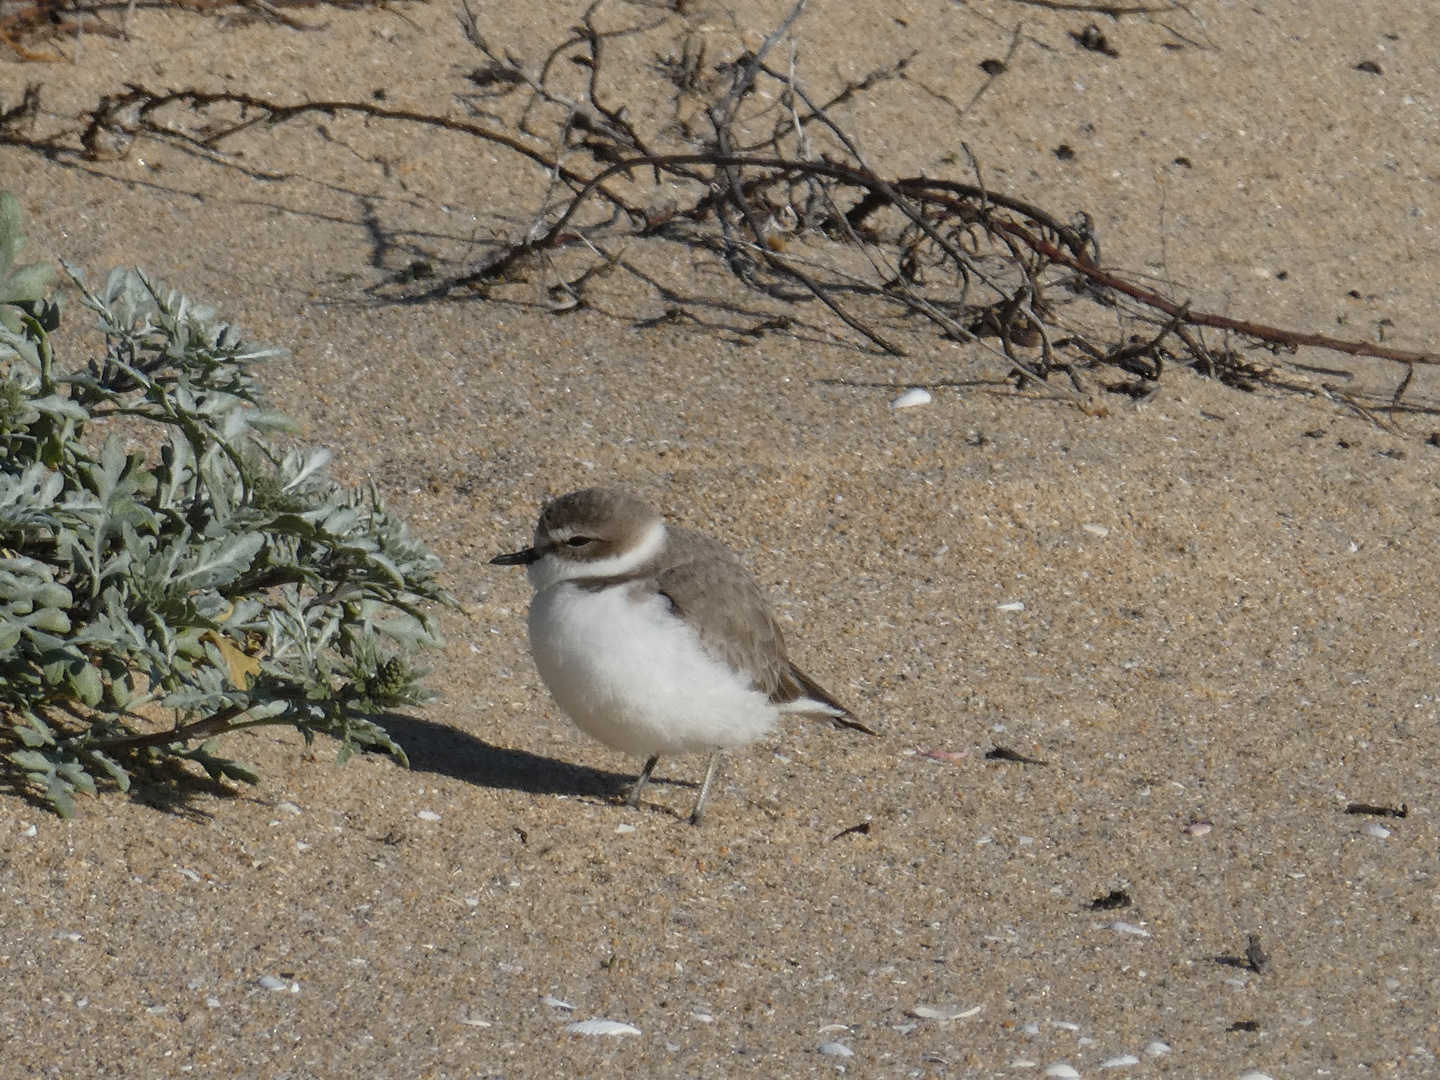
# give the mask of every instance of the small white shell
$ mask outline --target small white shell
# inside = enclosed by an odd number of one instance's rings
[[[1125,1067],[1139,1064],[1140,1060],[1138,1057],[1132,1054],[1127,1054],[1108,1059],[1100,1063],[1099,1068],[1106,1069]]]
[[[918,1005],[909,1010],[909,1015],[918,1018],[926,1019],[949,1020],[955,1019],[959,1014],[959,1006],[948,1006],[941,1008],[923,1005]]]
[[[1102,538],[1108,536],[1109,532],[1109,527],[1096,523],[1087,523],[1082,526],[1083,531]]]
[[[1144,1048],[1144,1053],[1152,1057],[1160,1057],[1171,1053],[1172,1047],[1162,1041],[1157,1040],[1147,1044]]]
[[[575,1009],[575,1005],[563,1000],[549,995],[546,995],[541,998],[541,1002],[549,1007],[572,1011]]]
[[[1073,1066],[1065,1063],[1056,1063],[1045,1069],[1042,1075],[1060,1080],[1079,1080],[1080,1074]]]
[[[1371,822],[1365,825],[1361,830],[1365,835],[1382,840],[1392,836],[1391,830],[1380,824]]]
[[[632,1035],[638,1036],[642,1034],[641,1030],[629,1024],[603,1019],[593,1019],[577,1022],[566,1025],[565,1031],[571,1034],[589,1036],[609,1036]]]
[[[615,832],[621,835],[626,835],[634,833],[636,830],[636,826],[626,823],[617,825]]]
[[[1149,932],[1140,927],[1128,922],[1122,920],[1118,920],[1108,924],[1108,928],[1122,933],[1147,938],[1152,936]]]
[[[290,985],[289,981],[270,975],[265,975],[257,978],[257,985],[266,990],[278,991],[288,989]]]
[[[911,408],[926,405],[932,402],[932,395],[926,390],[922,388],[913,388],[906,391],[894,399],[891,403],[891,408],[897,410]]]
[[[1204,836],[1212,832],[1213,826],[1211,822],[1193,822],[1183,830],[1187,835],[1198,837]]]
[[[826,1042],[819,1046],[818,1051],[820,1054],[829,1056],[846,1058],[854,1056],[854,1051],[840,1042]]]
[[[997,610],[1005,612],[1018,612],[1026,610],[1025,604],[1021,601],[1013,601],[997,605]]]
[[[442,819],[440,814],[430,810],[421,810],[416,815],[418,819],[430,822],[440,822]]]
[[[982,1007],[978,1005],[964,1010],[958,1005],[931,1006],[927,1005],[918,1005],[909,1010],[909,1015],[919,1018],[947,1021],[975,1016],[981,1011]]]
[[[1272,1078],[1266,1074],[1257,1071],[1244,1074],[1239,1080],[1272,1080]]]

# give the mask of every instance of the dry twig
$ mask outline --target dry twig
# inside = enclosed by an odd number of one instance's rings
[[[753,325],[729,327],[738,333],[799,324],[797,311],[815,302],[872,347],[901,356],[919,318],[943,336],[986,349],[1020,382],[1071,392],[1049,379],[1058,370],[1079,388],[1083,368],[1117,368],[1142,381],[1118,387],[1141,395],[1170,366],[1183,365],[1246,390],[1267,386],[1322,396],[1370,417],[1429,409],[1405,400],[1417,367],[1440,365],[1440,355],[1276,326],[1204,311],[1104,265],[1089,216],[1067,221],[1042,207],[986,189],[975,162],[975,183],[926,176],[890,178],[869,161],[834,111],[884,82],[905,79],[909,56],[878,67],[817,102],[789,65],[766,62],[806,9],[801,0],[755,50],[714,59],[679,17],[647,15],[634,25],[606,26],[597,0],[565,38],[530,63],[486,39],[477,10],[466,5],[460,22],[485,63],[469,75],[471,119],[426,114],[365,101],[275,102],[241,92],[127,88],[100,101],[77,136],[88,157],[124,154],[138,138],[161,138],[237,166],[226,147],[259,124],[271,128],[307,116],[356,116],[369,122],[429,126],[502,148],[540,170],[535,214],[519,234],[495,243],[479,261],[406,294],[411,300],[436,300],[469,288],[492,294],[543,258],[557,311],[579,307],[605,272],[620,269],[644,282],[664,304],[664,315],[637,317],[642,326],[679,319],[701,323],[696,301],[642,268],[644,251],[675,244],[717,260],[740,287],[764,300]],[[1401,368],[1395,392],[1371,399],[1308,378],[1305,365],[1284,359],[1304,347],[1382,360]],[[652,66],[674,101],[669,116],[642,116],[608,84],[609,64],[631,62],[660,33],[676,47]],[[35,106],[24,104],[0,115],[0,139],[18,127]],[[1205,343],[1206,329],[1226,335],[1223,349]],[[742,314],[741,305],[711,300],[711,307]],[[1269,350],[1264,361],[1245,358],[1244,348]],[[1148,14],[1184,8],[1173,4],[1142,8]],[[627,242],[625,258],[613,254],[617,240]],[[1007,61],[1023,40],[1016,28]]]

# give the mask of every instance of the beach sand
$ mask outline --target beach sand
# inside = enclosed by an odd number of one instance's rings
[[[805,311],[812,332],[744,334],[681,322],[635,325],[664,306],[622,272],[594,283],[581,310],[553,313],[541,277],[429,304],[390,303],[390,282],[419,260],[455,272],[493,235],[519,235],[540,208],[536,172],[455,133],[317,115],[251,133],[229,165],[152,138],[100,162],[0,145],[0,182],[24,203],[33,258],[68,258],[97,280],[115,264],[140,265],[290,353],[262,378],[346,482],[373,482],[439,555],[462,610],[441,617],[450,645],[432,659],[438,702],[390,724],[413,767],[366,755],[336,767],[333,744],[270,731],[229,737],[225,751],[261,770],[260,786],[82,799],[70,822],[0,794],[0,1074],[7,1076],[473,1077],[1035,1076],[1314,1077],[1432,1077],[1440,1068],[1440,745],[1436,677],[1438,417],[1408,416],[1390,431],[1321,398],[1238,390],[1174,369],[1143,404],[1116,394],[1090,412],[1013,387],[990,355],[918,331],[908,357],[885,357],[822,312]],[[992,188],[1095,223],[1106,264],[1160,280],[1201,309],[1424,350],[1440,342],[1440,10],[1420,2],[1219,4],[1112,19],[1031,3],[814,2],[792,31],[798,73],[821,96],[913,52],[907,71],[834,109],[881,174],[969,177],[968,146]],[[625,484],[737,550],[777,607],[794,659],[882,734],[877,738],[799,719],[727,760],[703,828],[683,824],[704,758],[669,760],[638,811],[613,798],[641,764],[584,739],[550,701],[527,655],[524,575],[486,561],[525,544],[545,498],[588,484]],[[312,31],[137,9],[126,41],[86,35],[78,65],[0,62],[0,104],[43,82],[43,125],[61,128],[118,86],[230,88],[282,101],[351,99],[458,116],[467,73],[482,65],[448,2],[373,10],[291,9]],[[608,25],[683,18],[718,42],[757,42],[788,10],[778,4],[667,10],[614,5]],[[529,4],[481,15],[490,42],[536,64],[584,7]],[[1398,372],[1307,350],[1295,358],[1381,387]],[[566,1025],[598,1018],[633,1025],[639,1035],[577,1036]],[[1024,32],[1005,73],[964,111],[1020,25]],[[1082,48],[1072,37],[1094,21],[1118,57]],[[896,411],[891,400],[915,384],[932,388],[930,405]],[[1350,802],[1408,808],[1403,820],[1345,813]],[[1244,956],[1252,934],[1270,959],[1254,972]],[[625,101],[623,63],[606,91]]]

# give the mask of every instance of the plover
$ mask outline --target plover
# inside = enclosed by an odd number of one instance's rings
[[[787,658],[781,631],[755,580],[723,543],[695,531],[668,526],[658,511],[640,498],[619,489],[589,488],[559,497],[542,508],[530,548],[492,558],[494,565],[524,565],[535,594],[527,617],[531,651],[540,675],[558,704],[580,728],[609,747],[646,759],[626,801],[634,807],[661,757],[707,749],[712,756],[689,821],[699,824],[724,748],[750,743],[774,728],[782,712],[813,713],[872,734],[846,708]]]

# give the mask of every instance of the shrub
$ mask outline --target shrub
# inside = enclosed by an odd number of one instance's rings
[[[0,192],[0,746],[12,781],[66,817],[74,812],[74,791],[96,794],[98,780],[128,791],[132,769],[144,762],[190,760],[218,779],[255,782],[252,770],[220,755],[213,737],[245,728],[282,724],[339,738],[342,762],[358,748],[382,749],[404,762],[404,753],[373,718],[385,709],[428,699],[410,659],[419,649],[444,645],[428,607],[454,603],[435,581],[439,562],[385,506],[374,488],[348,490],[323,476],[329,452],[290,446],[280,440],[295,425],[267,405],[252,369],[281,351],[253,344],[215,314],[137,270],[116,270],[97,292],[69,264],[62,264],[104,336],[103,355],[63,369],[54,352],[62,305],[48,295],[55,271],[47,264],[14,265],[25,244],[18,200]]]

